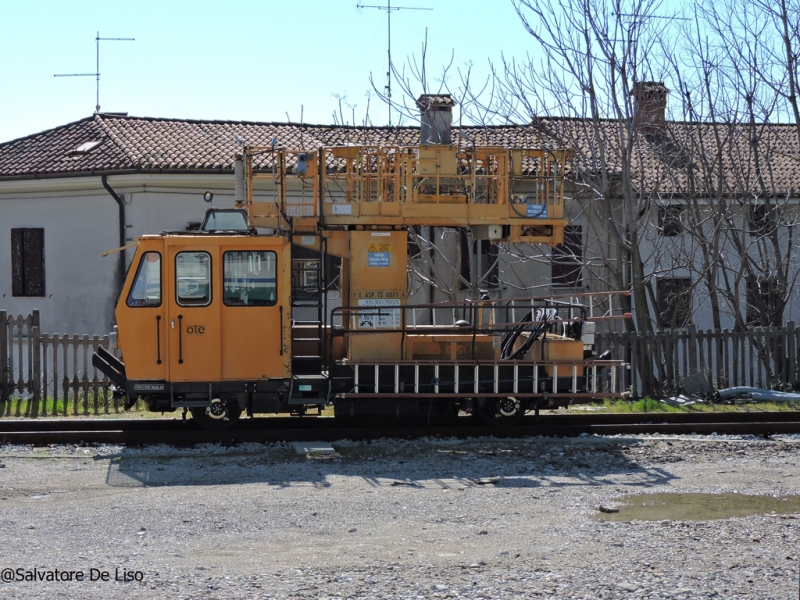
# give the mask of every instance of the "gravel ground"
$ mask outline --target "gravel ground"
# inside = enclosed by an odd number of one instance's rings
[[[298,456],[289,445],[208,446],[183,449],[161,446],[141,448],[0,446],[0,539],[3,598],[227,598],[773,598],[799,598],[800,514],[747,516],[723,520],[611,522],[596,511],[631,493],[696,492],[784,495],[800,493],[800,436],[787,436],[764,440],[742,437],[591,437],[573,439],[387,440],[372,443],[338,442],[335,456]],[[57,570],[74,581],[46,581]],[[40,577],[37,581],[4,581],[9,578]]]

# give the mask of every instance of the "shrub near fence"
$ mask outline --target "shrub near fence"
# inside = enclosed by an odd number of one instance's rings
[[[27,417],[107,414],[120,412],[122,402],[113,398],[109,388],[110,380],[91,365],[91,356],[99,346],[110,348],[109,336],[42,334],[39,328],[39,310],[25,317],[8,315],[5,310],[0,313],[0,416],[13,417]]]
[[[675,395],[683,392],[682,379],[696,373],[704,373],[711,385],[718,389],[739,386],[748,386],[768,389],[785,390],[794,388],[799,380],[797,368],[797,351],[800,331],[791,320],[784,328],[754,328],[746,331],[714,330],[697,330],[694,324],[683,330],[660,331],[648,336],[641,336],[634,332],[602,333],[596,336],[599,351],[610,350],[613,358],[626,360],[630,365],[625,382],[634,397]]]

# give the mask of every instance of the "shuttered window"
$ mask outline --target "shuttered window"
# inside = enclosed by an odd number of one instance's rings
[[[684,328],[691,322],[692,310],[692,300],[691,291],[692,283],[690,278],[669,278],[665,277],[657,279],[658,320],[661,328],[669,328],[673,326],[673,321],[676,328]]]
[[[551,253],[551,284],[555,287],[581,287],[582,283],[583,249],[582,226],[567,225],[564,231],[564,243],[553,247]]]
[[[20,228],[11,230],[12,287],[12,296],[23,296],[40,297],[45,296],[44,228]]]
[[[776,278],[758,278],[754,285],[748,280],[746,290],[746,321],[748,325],[768,327],[773,325],[782,302],[781,286]]]
[[[748,215],[748,231],[751,236],[759,237],[771,233],[776,226],[776,214],[775,207],[769,205],[761,204],[759,205],[750,205]]]
[[[681,235],[684,231],[683,220],[682,221],[685,206],[679,205],[658,206],[658,222],[660,235],[666,237],[673,237]]]
[[[483,239],[473,241],[473,253],[480,286],[490,289],[497,288],[499,283],[498,275],[499,265],[499,254],[497,244],[489,240]]]

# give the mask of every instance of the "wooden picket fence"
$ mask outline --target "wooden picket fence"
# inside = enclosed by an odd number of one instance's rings
[[[633,332],[597,334],[598,351],[611,350],[612,358],[625,360],[630,366],[626,373],[625,387],[629,389],[633,397],[662,397],[683,393],[683,378],[700,373],[704,374],[710,385],[716,389],[739,386],[747,386],[784,391],[794,389],[799,380],[797,364],[797,353],[800,331],[791,320],[782,328],[753,328],[747,331],[715,330],[699,330],[693,325],[681,330],[660,331],[646,337]]]
[[[99,346],[110,348],[110,336],[66,335],[40,333],[38,310],[27,316],[8,315],[6,311],[0,311],[0,417],[27,417],[95,415],[121,412],[123,403],[122,399],[114,399],[109,389],[110,380],[91,365],[91,356]]]
[[[683,378],[701,373],[715,389],[743,386],[782,390],[794,389],[800,382],[797,363],[797,350],[800,343],[800,332],[790,320],[784,328],[756,328],[745,331],[715,330],[698,330],[692,325],[683,330],[660,331],[648,336],[641,336],[634,332],[598,333],[596,337],[598,351],[610,350],[612,358],[625,360],[630,366],[623,374],[625,385],[635,399],[646,396],[662,397],[683,392]],[[40,332],[38,310],[27,316],[12,316],[0,310],[0,417],[85,416],[122,412],[123,399],[115,399],[109,389],[110,380],[91,365],[91,356],[99,346],[110,349],[110,336],[44,334]]]

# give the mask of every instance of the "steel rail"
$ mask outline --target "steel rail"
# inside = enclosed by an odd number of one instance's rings
[[[521,438],[535,436],[572,437],[583,435],[691,434],[708,435],[715,433],[765,436],[800,433],[800,412],[683,413],[639,413],[588,415],[547,414],[537,418],[530,416],[515,426],[482,427],[465,418],[463,422],[444,426],[429,426],[410,423],[388,424],[375,420],[345,424],[330,418],[273,418],[243,419],[231,430],[213,431],[199,429],[191,420],[184,422],[178,419],[134,420],[85,419],[49,420],[0,420],[0,443],[44,445],[51,444],[115,444],[138,445],[155,444],[188,445],[204,443],[286,442],[303,441],[369,440],[383,438],[412,439],[424,437],[488,437]]]

